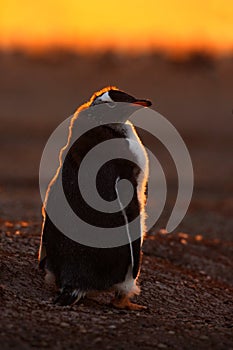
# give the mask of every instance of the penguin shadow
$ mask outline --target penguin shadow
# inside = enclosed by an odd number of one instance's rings
[[[121,308],[115,304],[117,297],[118,293],[112,288],[102,291],[103,290],[97,291],[90,291],[84,296],[76,302],[72,304],[68,305],[59,305],[58,301],[61,295],[61,294],[56,284],[55,280],[54,275],[47,271],[44,280],[45,286],[44,291],[46,291],[47,300],[49,300],[50,305],[57,308],[66,309],[73,309],[77,311],[81,308],[93,309],[115,310],[116,313],[123,313],[139,311],[146,311],[147,307],[143,306],[134,309],[130,306],[134,305],[138,306],[135,304],[129,303],[129,307],[125,306]],[[138,302],[138,295],[133,298]]]
[[[64,311],[65,310],[69,311],[82,312],[87,313],[95,311],[110,314],[125,314],[138,312],[142,313],[150,313],[150,309],[145,305],[141,310],[134,310],[130,308],[120,308],[114,305],[114,301],[116,298],[116,294],[115,290],[110,288],[109,290],[101,291],[93,291],[89,292],[84,296],[77,302],[73,304],[69,305],[60,305],[55,302],[60,297],[60,292],[56,284],[52,274],[47,273],[45,276],[44,272],[39,269],[38,274],[39,276],[37,290],[40,291],[40,296],[38,295],[36,299],[40,298],[40,304],[44,307],[48,308],[52,311],[51,309]],[[132,302],[140,302],[141,297],[135,295]],[[140,285],[143,289],[143,281],[141,281]],[[43,284],[45,288],[42,287]],[[41,291],[43,292],[41,296]]]
[[[79,311],[77,310],[84,307],[91,308],[97,308],[109,307],[111,304],[110,297],[109,293],[103,292],[89,292],[86,296],[82,298],[77,302],[71,305],[59,305],[58,306],[57,301],[60,296],[60,292],[57,286],[56,285],[53,275],[47,272],[45,276],[43,272],[39,270],[39,274],[40,273],[46,287],[44,290],[46,292],[44,296],[49,302],[50,306],[53,306],[57,308],[61,308],[61,310],[68,309],[73,309]],[[114,296],[114,293],[111,293],[112,297]]]
[[[68,309],[78,311],[82,311],[91,309],[100,310],[107,312],[113,312],[119,314],[124,314],[133,312],[137,311],[138,312],[139,310],[134,310],[125,308],[121,309],[115,306],[113,302],[115,299],[115,293],[113,290],[105,291],[95,291],[89,292],[86,296],[82,298],[77,302],[71,305],[67,306],[63,306],[59,305],[59,307],[56,303],[56,301],[59,296],[60,295],[58,290],[56,290],[56,296],[51,298],[50,299],[53,305],[62,309]],[[140,312],[148,310],[146,306],[145,305],[144,308],[140,310],[141,311]],[[54,290],[55,286],[52,288],[50,285],[50,291],[54,293]]]

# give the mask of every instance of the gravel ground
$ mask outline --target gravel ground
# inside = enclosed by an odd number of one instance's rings
[[[214,238],[210,238],[207,230],[202,233],[199,227],[196,233],[176,232],[172,234],[164,234],[162,230],[152,230],[144,243],[144,253],[140,281],[142,294],[134,299],[149,309],[138,312],[113,309],[110,304],[112,293],[104,293],[92,299],[84,299],[81,304],[70,307],[59,307],[52,304],[55,291],[44,283],[43,273],[38,270],[37,257],[40,238],[40,220],[38,192],[34,189],[17,191],[11,190],[1,192],[1,204],[4,209],[0,223],[1,240],[1,283],[0,288],[1,310],[0,315],[1,333],[1,349],[29,349],[33,348],[66,349],[88,349],[98,347],[102,349],[215,349],[233,349],[232,315],[233,307],[233,286],[232,269],[233,243],[226,234],[221,238],[221,230],[224,232],[224,221],[227,232],[233,226],[231,219],[219,214],[222,220],[222,225],[219,231],[214,226],[221,224],[218,217],[213,222],[214,212],[209,212],[209,220],[205,220],[205,227],[213,226]],[[194,217],[202,221],[201,211],[196,203],[183,224],[195,227]],[[24,192],[24,201],[20,200]],[[215,238],[217,230],[219,237]]]

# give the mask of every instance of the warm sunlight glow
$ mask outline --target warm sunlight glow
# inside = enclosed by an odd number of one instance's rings
[[[113,1],[109,0],[96,1],[58,0],[42,0],[38,1],[20,0],[0,0],[0,45],[5,48],[21,46],[33,49],[54,46],[63,46],[75,48],[90,49],[112,48],[125,49],[149,49],[153,47],[159,47],[176,50],[194,48],[202,49],[204,48],[221,52],[232,50],[233,46],[233,0],[191,0],[187,1],[179,0],[165,0],[161,1],[155,0],[136,0],[132,1],[126,0]]]

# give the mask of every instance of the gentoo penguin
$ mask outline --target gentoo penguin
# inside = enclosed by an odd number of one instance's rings
[[[48,187],[45,201],[43,207],[43,220],[39,258],[39,266],[46,271],[46,278],[53,277],[60,292],[53,302],[62,306],[75,304],[82,298],[92,292],[110,290],[115,290],[115,297],[112,302],[114,307],[138,310],[146,307],[131,302],[129,299],[140,292],[137,282],[140,270],[141,256],[141,247],[145,230],[144,220],[145,216],[146,189],[148,177],[148,158],[145,150],[133,126],[128,120],[129,115],[138,109],[150,106],[152,102],[142,99],[138,99],[114,87],[107,87],[94,94],[89,101],[79,108],[72,118],[67,145],[60,152],[60,166]],[[107,201],[119,201],[119,211],[115,213],[98,212],[87,204],[81,194],[77,179],[80,166],[86,154],[94,147],[104,141],[122,139],[122,151],[129,156],[130,160],[122,158],[110,160],[100,170],[96,179],[96,187],[100,195]],[[65,231],[59,229],[50,216],[50,210],[56,208],[65,223],[66,215],[59,211],[59,197],[56,193],[57,185],[61,181],[66,198],[74,213],[87,222],[94,227],[102,227],[106,229],[123,225],[127,233],[127,241],[124,245],[104,248],[85,245],[79,242],[79,226],[75,227],[77,234],[77,239],[68,238]],[[124,208],[118,193],[117,182],[122,179],[126,179],[130,181],[133,188],[133,194],[130,203]],[[111,119],[109,124],[103,123],[104,117],[108,118],[104,108],[114,107],[118,101],[127,106],[115,122]],[[71,140],[75,129],[79,130],[84,122],[95,118],[95,127],[91,128],[76,140]],[[136,239],[133,238],[133,232],[128,229],[132,220],[136,221],[133,227],[134,234],[136,231]],[[96,114],[97,106],[102,108]]]

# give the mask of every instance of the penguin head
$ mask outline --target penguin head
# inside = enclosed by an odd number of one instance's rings
[[[84,104],[77,109],[77,113],[79,121],[84,120],[87,116],[87,121],[99,124],[103,124],[110,121],[116,123],[125,123],[132,114],[136,111],[142,108],[151,106],[152,105],[151,101],[144,99],[138,99],[124,92],[113,86],[109,86],[93,94],[89,101]]]
[[[90,106],[93,106],[105,103],[113,104],[119,102],[129,103],[145,107],[148,107],[152,105],[151,101],[144,99],[138,99],[120,90],[115,87],[108,87],[106,88],[101,90],[93,95],[90,101]]]

